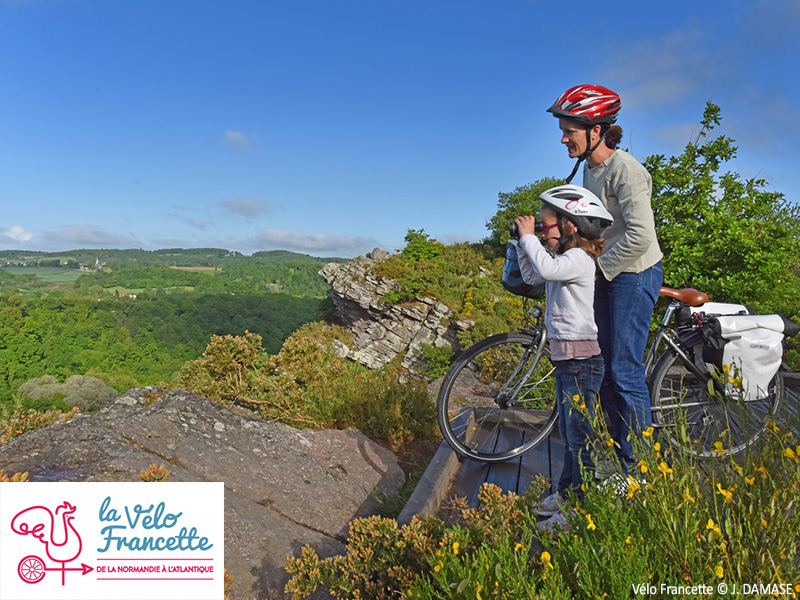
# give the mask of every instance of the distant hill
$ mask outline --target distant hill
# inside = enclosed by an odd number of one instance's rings
[[[24,266],[55,266],[62,265],[106,263],[110,265],[117,264],[136,264],[146,266],[212,266],[217,267],[247,261],[266,263],[285,262],[296,262],[324,264],[332,262],[344,262],[348,259],[329,257],[315,257],[305,254],[281,250],[255,252],[252,256],[221,248],[170,248],[150,251],[139,249],[80,249],[58,252],[51,252],[24,250],[0,250],[0,265],[9,264]]]

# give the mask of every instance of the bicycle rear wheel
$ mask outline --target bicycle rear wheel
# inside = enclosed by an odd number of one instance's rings
[[[557,418],[554,369],[547,348],[540,347],[538,335],[525,333],[506,333],[488,337],[472,346],[457,359],[443,380],[437,403],[439,424],[444,438],[456,452],[465,457],[485,462],[498,462],[515,457],[537,445],[550,434]]]
[[[755,400],[745,400],[731,397],[727,394],[711,393],[709,389],[709,379],[700,377],[687,368],[679,354],[673,349],[668,349],[659,358],[650,380],[651,404],[654,425],[662,427],[674,447],[684,449],[699,458],[707,458],[721,454],[734,455],[742,451],[757,440],[769,422],[777,413],[783,392],[783,379],[778,371],[769,384],[765,398]],[[685,434],[678,429],[681,421],[685,422]]]

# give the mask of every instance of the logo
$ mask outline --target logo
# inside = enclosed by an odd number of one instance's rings
[[[43,546],[43,551],[52,563],[59,566],[48,566],[44,559],[36,555],[29,555],[20,560],[17,571],[20,578],[26,583],[33,584],[40,582],[48,571],[61,571],[61,585],[65,584],[66,572],[75,571],[85,575],[94,569],[83,563],[78,567],[69,567],[65,566],[79,558],[83,548],[81,537],[74,525],[76,507],[65,501],[53,511],[44,506],[32,506],[17,513],[12,520],[11,528],[17,535],[29,535],[38,540]]]
[[[0,600],[161,600],[221,600],[224,588],[224,487],[222,483],[110,483],[88,482],[40,483],[0,483]]]

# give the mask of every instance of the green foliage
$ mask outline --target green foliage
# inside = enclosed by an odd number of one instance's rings
[[[420,370],[422,374],[431,379],[435,379],[444,375],[451,365],[454,353],[450,346],[438,346],[431,344],[422,345],[420,352],[423,364]]]
[[[796,533],[800,528],[800,512],[796,500],[800,482],[800,447],[790,431],[781,431],[773,422],[768,428],[764,445],[738,463],[725,455],[704,463],[702,469],[689,454],[653,441],[656,432],[651,428],[634,441],[639,462],[635,475],[598,488],[589,478],[582,505],[571,499],[565,515],[571,527],[548,532],[538,529],[530,508],[545,486],[539,479],[523,498],[486,483],[481,489],[477,509],[462,509],[460,522],[449,526],[436,519],[415,518],[410,525],[399,528],[395,522],[377,517],[353,521],[345,555],[321,560],[309,546],[288,562],[287,569],[293,576],[286,588],[296,600],[325,589],[337,598],[387,599],[399,597],[429,600],[453,598],[578,599],[648,597],[645,591],[634,592],[634,586],[653,585],[665,598],[681,595],[662,591],[660,586],[727,585],[732,595],[734,583],[741,593],[744,584],[797,584],[800,573]],[[600,427],[595,451],[599,458],[613,454],[609,433]]]
[[[517,188],[512,192],[499,192],[498,197],[498,209],[495,215],[485,224],[490,233],[487,242],[493,247],[503,249],[510,238],[509,226],[518,216],[533,215],[538,215],[541,204],[539,197],[545,190],[563,184],[563,180],[547,177]]]
[[[423,296],[431,297],[442,302],[455,312],[455,318],[473,323],[471,329],[461,334],[460,342],[463,348],[487,335],[513,329],[522,319],[522,299],[507,293],[500,283],[503,261],[490,245],[461,243],[438,247],[439,253],[435,260],[418,259],[412,261],[402,253],[391,256],[373,267],[373,275],[396,282],[398,290],[385,295],[381,300],[387,303],[412,302]]]
[[[44,376],[32,379],[22,384],[19,388],[20,393],[33,400],[51,400],[61,399],[67,406],[78,408],[81,413],[92,413],[102,408],[120,394],[116,390],[108,386],[100,379],[78,375],[69,376],[62,384],[54,377],[48,374]]]
[[[681,155],[667,158],[662,155],[651,156],[644,162],[653,177],[653,204],[658,236],[664,253],[665,285],[672,287],[694,287],[708,293],[713,300],[751,304],[760,312],[779,312],[796,317],[800,296],[800,274],[797,267],[800,254],[800,207],[788,202],[782,193],[766,191],[766,181],[758,178],[743,180],[737,172],[720,172],[722,164],[734,158],[737,150],[732,139],[726,136],[711,137],[711,133],[720,122],[720,108],[708,102],[701,123],[701,129],[696,139],[689,142]]]
[[[302,327],[288,338],[277,355],[267,355],[260,351],[261,337],[248,333],[243,336],[214,336],[201,359],[186,363],[179,379],[179,385],[224,404],[240,403],[257,410],[263,417],[299,427],[326,428],[342,428],[355,427],[399,452],[408,449],[412,443],[432,439],[436,434],[435,408],[424,385],[419,382],[400,383],[394,364],[374,372],[339,355],[350,341],[350,334],[342,328],[321,323],[312,323]]]
[[[440,256],[442,252],[443,244],[431,238],[422,230],[409,230],[404,238],[406,245],[402,251],[403,256],[411,262],[423,261],[432,262],[436,261]]]

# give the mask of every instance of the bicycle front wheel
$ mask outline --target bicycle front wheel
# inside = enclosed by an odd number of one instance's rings
[[[704,377],[700,377],[687,368],[679,354],[673,349],[668,349],[658,360],[651,379],[651,407],[654,425],[662,427],[674,447],[684,449],[699,458],[707,458],[719,455],[733,455],[739,453],[757,440],[769,422],[777,413],[783,391],[783,380],[779,371],[771,380],[764,398],[753,400],[746,400],[715,391],[712,381]]]
[[[472,346],[457,359],[443,380],[437,403],[439,424],[445,439],[456,452],[465,457],[485,462],[497,462],[516,457],[540,443],[549,435],[557,419],[554,369],[547,348],[540,346],[537,336],[525,333],[506,333],[488,337]]]

